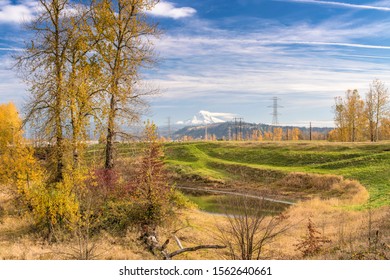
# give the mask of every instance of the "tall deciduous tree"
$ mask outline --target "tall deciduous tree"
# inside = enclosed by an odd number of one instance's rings
[[[362,132],[364,128],[364,102],[361,98],[357,90],[348,90],[346,93],[346,98],[345,102],[346,111],[347,115],[346,116],[348,124],[348,128],[350,137],[350,142],[354,142],[362,139],[361,138]]]
[[[373,142],[379,140],[380,136],[380,130],[381,124],[383,120],[388,112],[389,93],[384,83],[377,79],[375,79],[370,85],[369,90],[366,95],[366,114],[369,124],[369,130],[370,140]]]
[[[131,121],[138,120],[141,106],[143,102],[142,93],[136,91],[136,84],[139,80],[139,68],[151,65],[154,61],[154,53],[152,47],[152,38],[158,34],[157,26],[149,23],[145,12],[159,2],[155,0],[95,0],[93,11],[94,28],[98,42],[96,46],[96,51],[100,59],[102,71],[106,76],[104,88],[107,90],[104,99],[107,103],[104,111],[106,115],[106,136],[105,159],[105,169],[112,169],[114,166],[114,144],[115,136],[121,133],[119,129],[119,120],[127,119]]]
[[[19,116],[17,109],[13,103],[6,104],[0,104],[0,183],[11,186],[13,191],[23,195],[27,185],[32,181],[36,180],[40,172],[33,155],[33,150],[26,145],[26,141],[23,137],[22,126],[22,121]]]
[[[273,140],[276,141],[280,141],[282,140],[283,132],[282,128],[278,127],[275,127],[273,130]]]
[[[103,77],[100,70],[97,56],[94,49],[97,43],[95,36],[92,36],[93,28],[90,6],[75,6],[68,30],[68,34],[70,41],[66,57],[67,62],[66,67],[66,96],[68,109],[67,113],[69,120],[66,132],[71,140],[72,153],[73,157],[73,167],[78,168],[81,154],[80,150],[84,141],[88,139],[87,130],[90,128],[91,118],[97,123],[99,123],[101,112],[99,108],[101,101],[98,94],[103,90],[99,87],[99,83]]]
[[[345,105],[344,107],[342,96],[341,98],[340,96],[335,98],[335,104],[333,108],[335,114],[334,119],[336,127],[335,132],[336,136],[335,138],[340,141],[347,141],[348,136],[347,135],[347,127],[346,120],[345,115],[346,117],[345,109],[346,111]]]
[[[335,98],[335,105],[334,107],[336,128],[338,133],[338,139],[341,141],[349,141],[353,142],[358,141],[363,139],[363,133],[365,128],[364,107],[364,102],[361,98],[357,90],[348,90],[345,95],[345,98],[339,97]]]
[[[300,135],[301,137],[301,132],[299,128],[293,128],[292,131],[292,137],[291,135],[292,140],[297,141],[295,140],[299,140]]]
[[[26,80],[30,84],[31,100],[27,107],[27,120],[34,121],[36,125],[40,125],[43,131],[53,144],[53,180],[57,182],[62,181],[65,167],[65,139],[64,130],[66,123],[65,109],[67,104],[65,93],[66,91],[65,83],[67,56],[70,45],[71,39],[76,31],[73,27],[69,0],[39,0],[39,15],[27,26],[34,34],[33,40],[26,47],[26,52],[18,58],[18,68],[24,72]]]

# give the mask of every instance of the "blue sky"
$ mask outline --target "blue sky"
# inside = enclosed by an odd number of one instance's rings
[[[342,96],[346,90],[357,88],[363,97],[371,81],[377,78],[390,85],[390,1],[361,1],[269,0],[171,0],[161,2],[150,14],[159,24],[164,33],[154,46],[159,54],[160,64],[154,69],[145,71],[144,76],[147,82],[160,89],[161,94],[150,99],[150,111],[147,117],[161,125],[166,123],[169,116],[173,122],[189,119],[200,110],[223,113],[232,113],[244,118],[245,121],[267,123],[272,122],[272,96],[280,97],[280,124],[308,125],[310,121],[319,126],[331,126],[333,122],[332,105],[336,96]],[[20,19],[27,20],[32,17],[36,0],[0,0],[0,103],[12,101],[21,106],[27,95],[25,87],[10,68],[12,64],[10,55],[21,50],[26,33],[21,30]]]

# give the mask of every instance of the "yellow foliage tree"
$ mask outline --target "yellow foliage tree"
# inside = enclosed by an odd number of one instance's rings
[[[293,128],[292,131],[292,140],[294,141],[299,140],[300,135],[301,137],[301,132],[299,128]]]
[[[264,134],[264,140],[268,140],[268,141],[273,139],[273,133],[270,131],[265,131]]]
[[[32,149],[26,145],[24,138],[23,140],[22,122],[19,116],[17,109],[13,103],[0,104],[0,182],[6,185],[13,185],[21,194],[23,191],[23,186],[29,181],[37,179],[39,176],[39,168],[37,168]]]
[[[282,128],[278,127],[275,127],[273,130],[273,140],[276,141],[280,141],[282,140],[283,132]]]
[[[106,74],[101,86],[104,91],[103,99],[108,101],[106,105],[103,109],[104,112],[106,137],[105,146],[105,161],[104,165],[106,169],[114,169],[114,147],[115,137],[119,134],[123,134],[120,130],[119,122],[125,120],[132,122],[138,120],[145,103],[143,96],[153,93],[142,91],[137,86],[140,79],[139,70],[141,67],[153,65],[155,54],[152,47],[152,38],[159,34],[157,26],[149,21],[146,11],[151,9],[159,2],[155,0],[122,0],[115,1],[107,0],[102,0],[100,1],[94,1],[92,6],[93,24],[92,28],[94,35],[91,37],[96,41],[95,50],[102,72]]]
[[[381,124],[380,130],[381,128],[380,135],[382,140],[390,140],[390,119],[388,118],[383,118]]]
[[[35,158],[33,148],[27,145],[27,141],[23,137],[23,133],[21,127],[22,123],[17,110],[13,103],[0,105],[0,182],[9,188],[14,194],[17,201],[31,210],[36,222],[47,226],[50,233],[56,224],[63,222],[69,225],[75,222],[78,218],[78,203],[74,191],[75,180],[82,181],[75,177],[75,174],[65,176],[63,181],[59,183],[46,184],[44,172]]]
[[[354,90],[348,90],[345,94],[345,98],[339,97],[335,98],[335,105],[334,107],[336,128],[339,141],[348,141],[352,142],[364,140],[364,133],[367,126],[367,119],[365,115],[365,105],[364,100],[362,100],[357,90]]]
[[[376,79],[370,84],[370,88],[366,95],[365,108],[365,112],[368,123],[369,129],[369,137],[371,142],[380,140],[380,132],[383,121],[387,122],[386,121],[386,117],[389,113],[389,109],[388,104],[390,100],[389,92],[387,88],[384,83],[377,79]]]
[[[0,104],[0,150],[3,151],[9,146],[14,144],[19,141],[22,134],[21,129],[21,123],[22,123],[17,110],[13,103],[9,103],[7,104]]]
[[[252,131],[251,138],[252,141],[262,141],[262,134],[260,130],[255,129],[255,130]]]
[[[331,130],[328,134],[328,140],[331,141],[338,141],[340,138],[339,134],[338,136],[339,130],[335,129]]]

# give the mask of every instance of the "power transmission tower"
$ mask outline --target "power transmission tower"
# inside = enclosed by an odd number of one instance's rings
[[[235,141],[237,141],[238,137],[237,138],[238,134],[237,119],[238,118],[234,118],[235,128],[235,132],[234,137],[235,135]]]
[[[234,118],[235,126],[235,138],[236,142],[238,140],[242,140],[242,122],[243,118]]]
[[[273,110],[272,117],[273,115],[272,122],[272,126],[274,127],[278,126],[279,122],[279,115],[278,108],[283,108],[283,106],[278,105],[278,101],[281,98],[275,97],[272,98],[273,104],[272,106],[268,106],[268,108],[273,108]]]
[[[240,118],[239,125],[239,129],[240,133],[239,131],[240,139],[241,140],[243,140],[242,125],[242,118]]]
[[[171,129],[171,118],[169,117],[167,118],[168,126],[168,136],[169,140],[172,140]]]
[[[273,108],[273,112],[272,115],[272,117],[273,115],[271,128],[272,132],[272,137],[274,141],[275,139],[275,128],[279,125],[279,121],[278,119],[279,115],[278,108],[282,108],[282,106],[278,105],[278,100],[281,100],[277,97],[274,97],[272,98],[273,104],[272,106],[268,106],[269,108]]]

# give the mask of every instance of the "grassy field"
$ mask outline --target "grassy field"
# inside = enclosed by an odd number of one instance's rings
[[[273,204],[265,210],[272,215],[283,212],[283,225],[291,226],[286,234],[280,235],[264,248],[263,259],[390,259],[390,143],[369,143],[347,144],[319,142],[193,142],[191,143],[164,143],[165,159],[171,173],[171,181],[177,185],[195,188],[211,188],[215,191],[249,193],[299,203],[277,210]],[[46,242],[36,230],[31,216],[19,215],[11,193],[0,187],[0,259],[80,259],[78,238],[51,243]],[[237,212],[237,202],[229,195],[218,195],[198,191],[189,196],[203,211],[196,209],[183,209],[175,220],[158,230],[162,241],[171,237],[172,232],[176,232],[184,247],[197,246],[201,244],[221,244],[221,229],[230,228],[225,215],[216,215],[208,212],[221,213]],[[96,259],[158,259],[158,257],[145,250],[136,231],[129,230],[120,235],[103,232],[90,240],[96,249],[94,253]],[[319,253],[311,256],[303,256],[296,246],[307,233],[309,218],[313,221],[318,231],[331,242],[324,244]],[[117,150],[120,160],[118,165],[123,174],[131,173],[130,165],[139,154],[141,145],[142,144],[120,144]],[[231,259],[227,250],[206,250],[186,253],[174,259]],[[101,167],[102,144],[89,147],[86,157],[91,168]],[[167,246],[171,252],[179,248],[174,241]],[[215,207],[223,205],[221,209]]]
[[[358,181],[368,190],[370,197],[369,201],[372,208],[390,204],[390,143],[352,143],[304,142],[193,142],[191,143],[170,143],[165,145],[166,160],[169,165],[186,180],[190,178],[197,178],[206,182],[218,182],[241,186],[256,185],[271,186],[289,174],[298,172],[302,173],[343,176],[344,178]],[[324,197],[337,196],[337,192],[327,192]],[[315,193],[316,189],[305,189],[306,193]],[[294,199],[300,197],[293,194],[291,189],[290,193]],[[279,184],[279,189],[284,187]]]

